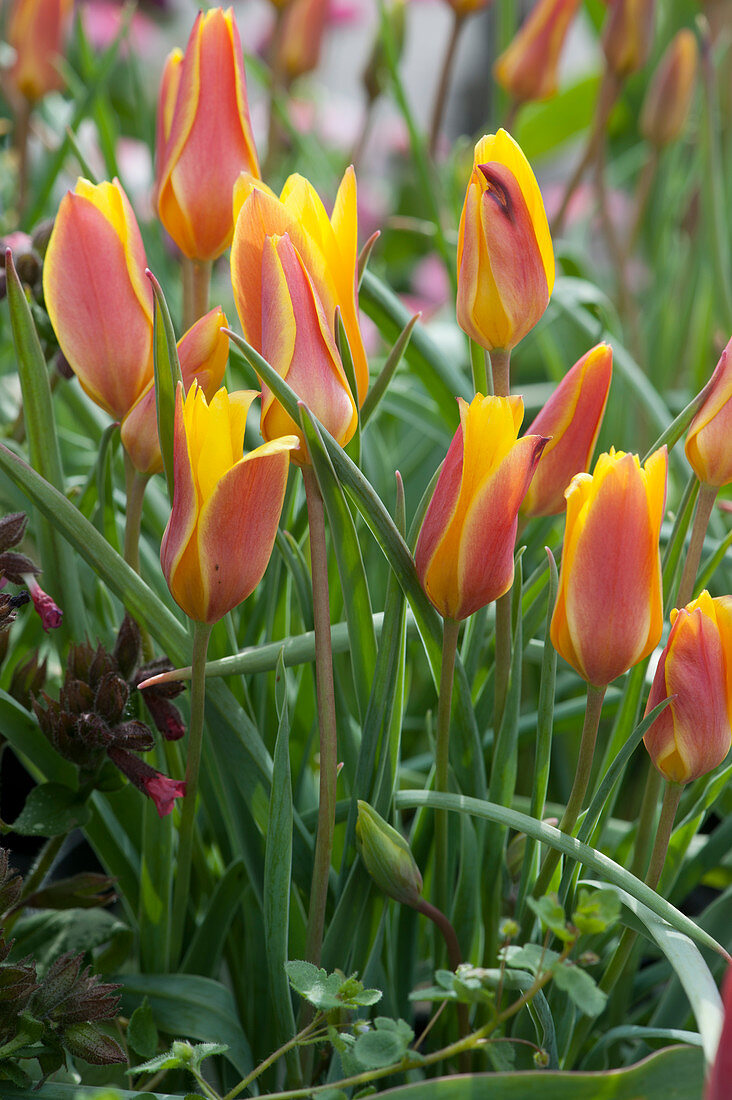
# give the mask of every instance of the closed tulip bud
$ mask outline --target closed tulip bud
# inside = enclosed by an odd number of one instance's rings
[[[551,239],[540,190],[530,166],[520,148],[505,130],[499,130],[497,134],[483,137],[475,147],[473,168],[460,220],[457,261],[458,271],[457,320],[463,330],[486,349],[511,349],[530,331],[545,311],[554,283],[554,259]]]
[[[551,641],[557,651],[592,686],[603,687],[649,654],[659,641],[662,629],[662,598],[659,539],[666,494],[667,454],[665,446],[654,452],[642,468],[637,456],[612,450],[599,456],[593,474],[577,474],[566,492],[567,515],[558,594],[551,624]]]
[[[650,143],[659,148],[676,140],[682,132],[687,118],[693,95],[698,62],[698,49],[696,36],[690,29],[684,28],[677,33],[667,49],[652,79],[645,97],[640,118],[640,129],[642,134]]]
[[[457,15],[463,18],[488,6],[492,0],[447,0],[449,5]]]
[[[655,0],[610,0],[610,8],[603,32],[602,45],[609,69],[619,78],[625,78],[645,65],[651,49],[653,39]]]
[[[235,230],[231,253],[231,273],[235,301],[246,340],[262,354],[263,301],[262,288],[263,255],[266,237],[287,235],[302,261],[323,308],[328,326],[335,335],[335,310],[339,308],[353,360],[360,406],[365,399],[368,386],[368,366],[358,319],[357,290],[357,217],[355,172],[349,167],[341,182],[330,219],[321,200],[310,183],[299,175],[289,176],[279,198],[250,176],[241,176],[234,191]]]
[[[281,36],[278,44],[277,61],[285,77],[288,82],[317,68],[320,58],[322,43],[330,11],[329,0],[290,0],[284,11]]]
[[[94,185],[80,178],[73,192],[68,192],[61,203],[45,258],[43,280],[45,303],[62,351],[88,396],[116,419],[122,419],[133,406],[152,377],[152,291],[144,273],[147,265],[141,236],[130,203],[117,180]]]
[[[522,514],[528,517],[558,514],[564,511],[565,503],[564,493],[575,475],[588,470],[603,418],[612,376],[612,350],[607,344],[599,344],[583,356],[571,369],[528,429],[528,433],[548,437],[549,441],[542,454],[521,508]]]
[[[732,429],[732,338],[723,352],[712,377],[710,390],[702,406],[691,422],[685,445],[686,457],[700,481],[717,488],[732,482],[732,448],[730,444]]]
[[[257,392],[245,391],[229,394],[224,388],[218,391],[209,404],[195,382],[184,399],[180,382],[177,390],[174,436],[174,490],[172,511],[161,545],[161,564],[173,598],[192,620],[213,624],[244,600],[262,579],[272,551],[286,487],[290,451],[299,445],[293,436],[276,439],[243,456],[243,445],[247,411]]]
[[[507,592],[513,582],[515,543],[518,511],[547,440],[535,434],[516,439],[523,417],[523,403],[520,397],[484,397],[478,393],[470,404],[459,399],[461,424],[452,441],[418,537],[415,553],[417,573],[428,597],[444,617],[459,621]]]
[[[49,92],[63,87],[64,81],[58,66],[63,54],[65,37],[70,23],[73,7],[73,0],[16,0],[8,27],[8,42],[15,49],[16,57],[9,73],[10,84],[30,102],[35,102]]]
[[[161,222],[186,257],[201,261],[215,260],[229,245],[233,234],[232,192],[235,181],[243,170],[259,176],[259,166],[250,120],[240,40],[232,9],[214,8],[197,16],[184,55],[175,50],[166,63],[159,98],[156,161],[156,199]]]
[[[356,826],[356,835],[360,853],[369,874],[382,892],[400,903],[415,907],[419,903],[423,882],[409,845],[399,832],[391,826],[365,801],[358,800],[358,816]]]
[[[265,238],[262,268],[262,354],[285,380],[340,444],[344,445],[353,437],[357,424],[357,411],[334,339],[316,291],[300,256],[287,235]],[[291,433],[300,439],[300,450],[293,453],[292,460],[301,466],[310,462],[301,428],[285,411],[268,388],[262,385],[261,433],[266,441]]]
[[[194,324],[178,342],[177,347],[183,383],[187,392],[195,380],[207,399],[211,399],[222,383],[229,352],[228,338],[220,331],[229,324],[221,307],[216,307]],[[154,383],[152,378],[140,397],[121,424],[121,440],[136,469],[143,474],[160,473],[163,467],[158,435],[156,401]]]
[[[671,613],[671,630],[657,667],[646,709],[646,715],[666,698],[672,699],[644,735],[644,742],[654,765],[663,777],[674,783],[687,783],[715,769],[727,756],[732,740],[732,597],[713,598],[705,591],[685,608]]]
[[[546,99],[556,95],[558,86],[557,73],[560,56],[569,28],[578,8],[580,0],[538,0],[508,48],[497,60],[494,66],[494,75],[498,83],[520,102]]]

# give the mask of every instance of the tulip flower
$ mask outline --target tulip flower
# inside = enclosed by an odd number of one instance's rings
[[[288,83],[297,78],[317,68],[320,57],[322,43],[330,12],[329,0],[290,0],[284,10],[281,34],[278,45],[276,62]]]
[[[732,428],[732,338],[723,352],[712,377],[710,390],[701,408],[691,422],[685,445],[686,456],[699,480],[707,485],[717,488],[732,482],[732,450],[730,443]]]
[[[641,467],[638,456],[612,450],[599,456],[593,474],[577,474],[566,492],[567,515],[558,594],[550,630],[553,646],[591,686],[602,688],[649,654],[658,642],[662,629],[662,598],[659,538],[666,496],[667,452],[662,446]]]
[[[478,393],[470,404],[459,399],[461,424],[452,441],[418,537],[415,553],[416,571],[429,598],[443,617],[459,621],[506,593],[513,583],[515,543],[518,511],[547,440],[535,434],[516,439],[523,417],[523,403],[520,397],[484,397]]]
[[[135,404],[152,377],[152,291],[144,273],[147,266],[143,244],[132,208],[118,180],[94,185],[80,178],[73,192],[67,192],[60,205],[46,253],[43,272],[43,284],[46,306],[63,354],[90,398],[116,419],[122,419]]]
[[[545,311],[554,283],[554,259],[551,239],[540,191],[532,170],[520,148],[504,129],[484,137],[475,146],[473,168],[460,220],[457,263],[458,269],[457,320],[464,331],[486,349],[511,349],[530,331]]]
[[[644,66],[651,49],[653,38],[655,0],[612,0],[602,38],[602,46],[609,69],[619,78],[625,78]]]
[[[490,4],[491,0],[447,0],[448,4],[453,10],[457,16],[463,18],[486,7]]]
[[[588,470],[604,414],[612,375],[612,350],[607,344],[599,344],[584,355],[571,369],[528,429],[528,433],[549,438],[521,507],[522,515],[529,517],[557,514],[563,511],[565,506],[564,494],[574,475]]]
[[[73,0],[16,0],[8,26],[7,39],[16,52],[16,57],[9,73],[10,84],[27,100],[32,103],[38,100],[51,91],[62,88],[65,83],[57,65],[63,54],[64,42],[73,11]]]
[[[303,261],[286,234],[265,238],[262,267],[262,354],[295,391],[338,442],[344,445],[352,438],[357,426],[357,411],[334,339],[325,317],[324,310]],[[301,449],[291,457],[299,465],[309,464],[305,441],[300,428],[285,411],[264,383],[262,389],[261,433],[265,440],[273,440],[291,432],[300,439]]]
[[[368,386],[368,365],[359,326],[357,299],[357,222],[355,174],[351,166],[346,172],[340,184],[330,220],[321,200],[310,183],[299,175],[289,176],[278,200],[268,188],[246,175],[241,177],[234,190],[234,211],[236,223],[231,253],[231,273],[235,301],[246,340],[262,354],[263,299],[262,276],[265,237],[287,234],[302,261],[323,308],[328,326],[335,333],[335,309],[339,308],[354,365],[360,406],[365,399]]]
[[[182,384],[178,383],[174,435],[174,491],[172,512],[163,537],[160,562],[173,598],[192,620],[211,625],[244,600],[261,580],[271,555],[285,492],[289,462],[289,452],[299,445],[295,436],[279,438],[243,456],[243,443],[247,412],[256,392],[248,390],[230,394],[222,388],[208,404],[202,390],[194,383],[184,400]]]
[[[214,8],[197,16],[184,54],[175,50],[166,62],[159,98],[156,161],[156,201],[162,224],[187,258],[200,261],[214,260],[229,246],[233,234],[232,189],[241,171],[260,175],[248,108],[241,44],[232,9]]]
[[[689,28],[683,28],[675,36],[666,50],[649,86],[643,105],[640,118],[640,131],[646,139],[659,149],[677,139],[683,130],[692,100],[698,62],[698,49],[696,36]]]
[[[665,699],[672,699],[645,734],[644,741],[653,763],[662,776],[673,783],[687,783],[713,770],[726,758],[732,741],[732,597],[713,598],[704,590],[699,597],[684,608],[671,613],[671,631],[657,667],[646,709],[646,715]]]
[[[538,0],[508,48],[497,60],[494,66],[494,75],[498,83],[520,102],[547,99],[557,94],[557,72],[560,55],[570,26],[581,0]]]
[[[221,307],[216,307],[193,325],[178,342],[177,347],[183,383],[186,392],[195,380],[208,401],[211,399],[222,383],[229,351],[228,338],[220,331],[229,324]],[[123,420],[121,426],[121,440],[137,471],[146,475],[161,472],[163,468],[159,442],[154,381],[152,376],[143,393]]]

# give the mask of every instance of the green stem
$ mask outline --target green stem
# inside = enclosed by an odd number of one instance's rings
[[[512,631],[511,620],[512,610],[511,590],[496,600],[494,712],[494,733],[497,738],[500,728],[506,700],[510,675],[512,640]],[[493,394],[498,397],[508,397],[510,392],[510,349],[493,349],[490,354],[490,360],[493,388]]]
[[[458,12],[454,12],[453,24],[441,71],[434,103],[430,133],[429,149],[430,155],[434,158],[436,154],[453,66],[460,33],[464,20],[464,16]]]
[[[449,748],[450,721],[455,661],[460,623],[445,617],[443,625],[443,639],[441,673],[439,692],[436,737],[435,778],[435,791],[448,794]],[[448,811],[435,811],[435,895],[438,911],[447,910],[449,897],[448,884]]]
[[[196,622],[194,626],[190,715],[186,777],[186,792],[182,803],[175,885],[171,921],[171,970],[175,970],[182,953],[185,919],[188,906],[197,793],[204,727],[205,683],[205,668],[207,651],[212,625]]]
[[[309,522],[315,643],[315,660],[318,718],[320,739],[320,780],[318,821],[306,940],[306,959],[316,965],[320,963],[335,823],[337,761],[337,733],[334,688],[324,503],[314,470],[304,466],[303,473]]]
[[[702,483],[700,489],[692,527],[691,536],[677,597],[677,607],[684,607],[691,601],[707,528],[718,490],[713,486]]]
[[[646,872],[649,852],[659,795],[662,781],[659,773],[653,765],[649,763],[646,784],[638,820],[633,857],[630,869],[631,873],[638,877],[644,876]]]
[[[588,684],[586,708],[576,773],[571,793],[558,829],[571,836],[581,809],[589,783],[593,761],[596,738],[601,715],[606,686],[598,687]],[[546,855],[534,888],[534,897],[540,897],[545,893],[549,884],[560,857],[559,851],[553,848]]]
[[[490,353],[490,360],[493,383],[493,395],[501,397],[508,397],[510,394],[510,362],[511,350],[494,348]]]
[[[23,215],[28,205],[28,153],[30,126],[31,104],[25,97],[21,95],[14,121],[13,142],[16,153],[18,166],[17,173],[18,188],[17,201],[18,221],[21,225]]]
[[[486,352],[476,340],[469,339],[471,368],[474,394],[488,395],[488,372],[486,360]]]
[[[208,312],[208,305],[212,263],[208,261],[200,261],[183,257],[181,262],[183,282],[183,326],[186,331]]]
[[[243,1079],[223,1097],[223,1100],[236,1100],[236,1097],[277,1060],[299,1044],[311,1034],[322,1022],[324,1017],[323,1013],[318,1013],[310,1023],[253,1069],[249,1075]]]
[[[706,23],[701,43],[701,66],[705,108],[704,113],[705,158],[704,187],[707,222],[711,238],[709,242],[715,268],[716,282],[719,291],[724,318],[724,329],[732,327],[732,287],[729,270],[729,249],[725,181],[720,150],[720,131],[716,81],[712,45]]]
[[[634,250],[643,221],[658,167],[659,161],[659,147],[653,146],[650,151],[647,159],[642,168],[638,181],[635,200],[635,210],[625,246],[625,253],[628,257]]]
[[[124,456],[126,503],[123,559],[140,575],[140,567],[139,544],[144,497],[149,475],[140,474],[135,468],[126,450]]]
[[[420,899],[415,908],[434,923],[443,936],[447,950],[448,960],[450,969],[455,972],[462,962],[462,957],[455,929],[445,913],[424,899]],[[469,1019],[468,1006],[460,1002],[457,1006],[459,1031],[461,1038],[469,1036]],[[470,1072],[471,1067],[470,1052],[465,1050],[461,1055],[460,1062],[461,1071],[465,1073]]]

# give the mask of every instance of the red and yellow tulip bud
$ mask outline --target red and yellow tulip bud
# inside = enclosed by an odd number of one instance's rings
[[[554,259],[551,239],[540,190],[530,166],[519,146],[505,130],[499,130],[497,134],[483,137],[475,147],[473,168],[460,220],[457,261],[458,271],[457,320],[463,330],[486,349],[511,349],[530,331],[545,311],[554,283]]]
[[[90,398],[114,417],[121,420],[134,405],[152,377],[152,290],[145,276],[146,262],[143,244],[132,207],[117,180],[94,185],[80,178],[73,192],[68,192],[61,202],[46,254],[43,272],[44,300],[63,354]]]
[[[187,392],[195,380],[207,400],[211,399],[222,384],[229,351],[228,337],[220,331],[229,324],[221,307],[216,307],[194,324],[178,342],[177,347],[184,388]],[[121,423],[121,440],[136,470],[147,475],[162,472],[163,467],[158,435],[156,401],[154,383],[152,378],[141,396]]]
[[[262,354],[342,446],[352,438],[357,426],[357,411],[334,339],[316,291],[301,258],[287,234],[265,238],[262,262]],[[261,434],[266,441],[291,433],[300,439],[300,449],[292,455],[293,462],[302,465],[309,464],[307,448],[299,425],[295,423],[264,383],[262,389]]]
[[[717,488],[732,482],[732,448],[729,443],[732,438],[732,338],[723,352],[712,377],[710,390],[701,408],[691,422],[685,445],[686,456],[695,473],[701,482]]]
[[[262,355],[262,275],[264,246],[266,237],[287,235],[301,258],[324,310],[328,325],[335,334],[335,310],[339,308],[353,360],[360,406],[365,399],[368,386],[368,364],[359,325],[357,297],[357,219],[355,174],[352,167],[347,169],[339,188],[330,220],[320,198],[310,183],[299,174],[288,177],[279,199],[267,188],[247,174],[241,177],[234,190],[234,213],[236,224],[231,254],[231,273],[235,301],[246,340]]]
[[[488,6],[492,0],[447,0],[449,5],[457,15],[463,18]]]
[[[284,11],[281,36],[278,44],[277,63],[288,82],[316,69],[319,63],[322,43],[330,12],[329,0],[290,0]]]
[[[459,621],[506,593],[513,583],[515,543],[518,511],[547,440],[534,434],[516,438],[523,418],[523,403],[520,397],[487,397],[477,394],[470,404],[459,399],[461,424],[452,441],[418,537],[415,553],[417,573],[428,597],[444,617]]]
[[[16,0],[9,23],[7,35],[9,44],[15,49],[16,57],[9,73],[9,83],[28,101],[35,102],[51,91],[62,88],[65,83],[57,66],[63,54],[65,39],[73,9],[73,0]]]
[[[640,129],[642,134],[650,143],[659,148],[669,144],[680,136],[686,122],[694,91],[699,54],[696,36],[690,29],[684,28],[676,34],[666,51],[652,79],[645,97],[640,118]]]
[[[644,735],[644,742],[654,765],[663,777],[674,783],[687,783],[713,770],[725,759],[732,743],[732,597],[713,598],[705,591],[685,608],[671,613],[671,631],[657,667],[646,709],[646,715],[666,698],[672,699]]]
[[[182,384],[178,384],[174,436],[174,491],[172,511],[161,545],[161,565],[173,598],[191,619],[206,623],[216,622],[246,598],[261,580],[272,552],[287,481],[290,451],[299,445],[293,436],[276,439],[243,456],[243,445],[247,411],[257,392],[245,391],[229,394],[221,388],[209,403],[195,382],[184,399]]]
[[[638,456],[612,450],[599,456],[593,474],[577,474],[566,492],[567,515],[558,594],[551,625],[551,641],[558,653],[592,686],[603,687],[648,655],[659,641],[662,630],[662,597],[659,538],[666,497],[667,453],[663,446],[641,467]]]
[[[538,0],[506,51],[497,59],[493,70],[496,81],[519,102],[547,99],[556,95],[558,88],[557,72],[561,53],[569,28],[578,8],[580,0]]]
[[[521,507],[521,514],[528,517],[551,515],[564,511],[566,490],[575,475],[588,470],[603,418],[612,376],[612,350],[607,344],[599,344],[583,356],[570,370],[528,429],[529,433],[549,438]]]
[[[156,199],[161,222],[186,257],[207,262],[219,256],[230,244],[233,231],[232,192],[236,179],[243,170],[260,175],[248,108],[241,44],[232,9],[214,8],[197,16],[184,55],[175,50],[166,64],[160,91],[156,164]]]
[[[610,0],[610,8],[603,32],[602,45],[609,69],[619,78],[625,78],[644,66],[649,55],[653,41],[655,0]]]

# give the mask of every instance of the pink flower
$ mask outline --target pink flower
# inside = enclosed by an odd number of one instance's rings
[[[172,810],[175,799],[184,797],[186,792],[186,781],[172,779],[157,771],[133,753],[121,748],[113,746],[108,749],[108,754],[114,763],[136,787],[153,800],[160,818],[168,815]]]
[[[63,612],[56,604],[52,597],[43,591],[33,575],[27,574],[24,578],[45,632],[60,627],[63,619]]]

